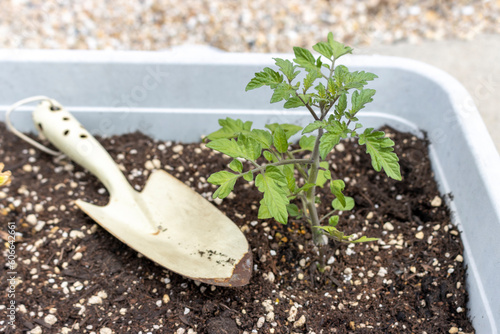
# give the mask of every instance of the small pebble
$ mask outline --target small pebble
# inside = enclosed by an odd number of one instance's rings
[[[113,332],[110,328],[104,327],[100,329],[99,334],[112,334]]]
[[[416,238],[422,240],[424,237],[424,232],[421,231],[415,234],[415,236]]]
[[[149,160],[145,162],[145,168],[149,170],[153,170],[155,167],[152,161]]]
[[[345,147],[343,143],[340,143],[335,146],[335,150],[339,152],[343,152],[345,151]]]
[[[463,256],[459,254],[459,255],[456,256],[455,260],[458,262],[463,262]]]
[[[175,153],[181,153],[179,152],[183,151],[183,146],[181,145],[177,145],[173,147],[172,150]]]
[[[77,238],[81,238],[85,237],[85,235],[82,231],[78,230],[72,230],[71,232],[70,230],[69,236],[74,239]]]
[[[287,320],[290,322],[294,322],[296,319],[297,314],[298,310],[295,306],[292,306],[290,309],[289,314]]]
[[[29,333],[32,334],[42,334],[43,332],[40,326],[36,326],[36,327],[32,329]]]
[[[382,267],[381,267],[378,272],[377,275],[381,277],[385,277],[385,276],[388,272],[386,268]]]
[[[300,328],[304,326],[306,322],[306,318],[305,315],[302,315],[298,320],[294,322],[293,327],[296,328]]]
[[[152,165],[153,163],[154,168],[159,169],[161,168],[161,162],[160,160],[155,158],[155,159],[152,160]]]
[[[271,283],[274,283],[275,279],[275,276],[273,272],[269,272],[267,275],[266,279]]]
[[[459,329],[456,327],[451,327],[449,331],[450,334],[455,334],[459,332]]]
[[[81,252],[77,252],[73,255],[72,259],[75,261],[81,260],[83,256]]]
[[[34,228],[35,231],[40,232],[44,227],[46,223],[43,221],[38,221],[38,222]]]
[[[29,214],[26,218],[26,222],[27,222],[31,225],[36,225],[37,221],[37,219],[35,215],[33,214]]]
[[[102,304],[102,298],[96,295],[97,296],[91,296],[88,301],[89,304],[93,305],[98,304]]]
[[[54,325],[57,321],[57,317],[52,314],[47,315],[44,319],[45,323],[49,324],[50,325]]]
[[[260,317],[257,322],[256,326],[258,327],[256,328],[262,328],[264,324],[266,319],[264,317]]]
[[[433,200],[432,200],[430,204],[434,207],[438,207],[442,205],[442,200],[439,196],[435,196]]]
[[[385,230],[392,231],[394,230],[394,226],[389,222],[387,222],[383,225],[383,229]]]

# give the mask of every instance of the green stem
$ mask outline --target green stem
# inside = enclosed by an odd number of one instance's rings
[[[314,118],[315,120],[319,120],[319,118],[309,104],[306,103],[300,96],[296,91],[295,93],[296,95],[306,107]]]
[[[334,210],[332,211],[331,211],[327,214],[322,217],[319,221],[321,222],[323,221],[332,215],[335,214],[336,211]]]
[[[315,204],[315,190],[316,186],[313,186],[307,191],[306,196],[306,200],[307,210],[309,214],[310,218],[310,222],[312,227],[313,238],[314,244],[318,247],[319,251],[319,267],[321,271],[326,265],[325,253],[325,249],[326,243],[321,229],[316,227],[320,226],[320,222]],[[316,184],[318,174],[319,170],[320,159],[319,148],[320,140],[323,134],[323,129],[318,129],[318,133],[312,155],[312,162],[310,171],[309,176],[308,183]]]

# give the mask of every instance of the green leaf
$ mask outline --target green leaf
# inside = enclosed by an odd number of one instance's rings
[[[243,166],[242,162],[237,159],[233,159],[229,165],[229,168],[234,171],[237,172],[241,173],[243,169]]]
[[[305,93],[309,88],[313,86],[314,82],[322,76],[318,75],[318,72],[312,71],[313,72],[308,72],[303,82],[303,89]]]
[[[358,143],[361,145],[366,145],[366,152],[371,156],[373,168],[377,171],[381,171],[382,167],[388,176],[396,180],[402,180],[400,169],[399,162],[398,164],[399,159],[393,151],[394,142],[390,139],[386,137],[384,132],[380,131],[373,131],[373,128],[368,128],[359,136]]]
[[[319,42],[312,47],[315,51],[319,53],[328,59],[331,59],[333,55],[333,51],[331,46],[327,43],[323,42]]]
[[[330,32],[328,35],[328,43],[332,49],[332,53],[334,58],[336,59],[346,54],[351,53],[353,49],[339,42],[338,42],[333,39],[333,34]]]
[[[346,206],[346,201],[345,197],[342,192],[345,188],[345,184],[343,180],[331,180],[330,183],[330,189],[333,195],[338,199],[341,204],[341,205]]]
[[[303,129],[302,134],[310,133],[311,132],[316,130],[320,128],[324,128],[326,126],[326,122],[325,121],[321,121],[317,120],[319,121],[314,121],[314,122],[309,124]]]
[[[234,158],[242,158],[253,161],[258,159],[260,157],[262,148],[259,142],[252,138],[245,135],[240,135],[237,141],[233,139],[219,139],[212,141],[207,144],[207,148],[208,147],[215,150]]]
[[[339,115],[340,116],[342,116],[344,113],[347,106],[347,95],[344,93],[340,95],[337,105],[336,104],[335,109]]]
[[[261,144],[262,148],[268,149],[271,147],[272,143],[272,136],[270,132],[265,130],[259,129],[253,129],[248,135],[250,136]]]
[[[288,143],[287,138],[285,132],[282,127],[278,125],[274,130],[273,133],[273,142],[275,147],[279,153],[285,153],[288,149]]]
[[[263,154],[265,159],[270,162],[275,162],[273,161],[277,158],[269,151],[264,151]]]
[[[371,89],[363,89],[360,91],[354,91],[351,98],[351,106],[350,113],[352,116],[358,112],[360,110],[368,103],[373,101],[372,97],[376,92],[375,90]]]
[[[333,147],[339,143],[341,138],[341,134],[337,133],[329,132],[325,132],[320,139],[319,151],[322,159],[325,159],[328,154],[332,151]]]
[[[272,216],[266,204],[264,204],[264,200],[260,200],[260,205],[258,213],[258,218],[261,219],[268,219],[272,218]]]
[[[243,177],[246,181],[250,182],[253,181],[253,173],[250,171],[248,172],[244,174],[243,173]]]
[[[348,237],[345,236],[343,232],[339,231],[335,226],[317,226],[317,228],[319,228],[323,230],[328,233],[329,236],[337,240],[342,242],[346,242],[348,238]]]
[[[318,170],[318,173],[316,181],[316,185],[319,187],[323,187],[326,182],[331,178],[331,174],[329,170],[329,165],[327,161],[321,161],[320,164],[321,169]]]
[[[328,99],[328,97],[325,86],[324,87],[323,83],[319,83],[315,88],[316,89],[318,93],[318,97],[321,99],[326,100]]]
[[[213,193],[213,198],[217,197],[222,199],[228,196],[234,188],[235,183],[239,176],[227,171],[221,171],[219,172],[215,173],[210,176],[207,181],[210,183],[221,186]]]
[[[294,96],[287,100],[288,101],[284,104],[284,108],[287,109],[296,108],[301,107],[306,105],[302,102],[302,101],[298,96]],[[307,103],[307,102],[305,99],[304,101]]]
[[[348,69],[347,72],[342,80],[345,91],[346,90],[354,88],[357,89],[362,89],[367,83],[367,81],[369,81],[373,80],[378,77],[378,76],[372,73],[362,71],[348,72]]]
[[[292,61],[282,59],[280,58],[273,58],[275,61],[276,66],[278,66],[282,72],[287,78],[290,82],[291,81],[300,73],[300,71],[296,71],[294,70],[298,67],[291,62]]]
[[[207,138],[211,140],[215,140],[225,138],[232,138],[237,136],[244,131],[250,131],[252,124],[250,121],[244,122],[239,119],[235,120],[230,118],[224,119],[218,119],[219,124],[222,128],[208,135]]]
[[[302,127],[294,124],[282,123],[283,124],[275,123],[271,123],[273,124],[268,124],[264,126],[269,129],[273,133],[274,133],[277,127],[281,127],[285,132],[287,141],[292,136],[302,130]]]
[[[329,218],[329,225],[333,227],[337,226],[337,225],[339,221],[339,217],[338,215],[334,215]]]
[[[342,204],[338,198],[334,199],[332,202],[332,206],[334,210],[343,211],[348,211],[353,209],[355,204],[354,199],[351,197],[345,197],[345,205]]]
[[[208,142],[206,146],[212,149],[227,155],[234,158],[241,157],[242,157],[242,154],[237,142],[233,139],[219,139]]]
[[[295,90],[290,84],[282,82],[274,90],[270,103],[275,103],[283,100],[284,99],[288,100],[289,99],[291,95],[295,94]]]
[[[289,203],[286,180],[285,177],[279,168],[275,166],[267,166],[266,171],[262,174],[256,175],[255,184],[258,187],[259,191],[264,193],[263,199],[262,203],[266,205],[270,215],[282,224],[287,224],[288,214],[286,207]]]
[[[336,81],[332,78],[330,78],[327,83],[327,88],[329,93],[334,96],[337,94],[338,89],[338,85]]]
[[[299,208],[294,204],[292,203],[287,205],[287,211],[290,216],[295,217],[299,216],[300,212],[299,213]]]
[[[282,171],[285,176],[287,184],[288,189],[293,193],[296,189],[296,183],[294,171],[294,167],[292,164],[282,165]]]
[[[361,237],[360,238],[356,240],[350,241],[350,243],[354,243],[369,242],[380,240],[377,238],[371,238],[364,236],[363,236]]]
[[[256,160],[261,156],[262,148],[261,144],[256,140],[249,136],[244,135],[240,135],[237,142],[240,149],[242,153],[241,157],[246,159],[249,160],[255,161]]]
[[[333,77],[335,84],[338,88],[341,87],[342,83],[349,78],[349,73],[350,73],[347,67],[343,65],[337,65],[334,70],[334,74]]]
[[[263,71],[255,73],[255,77],[249,82],[245,89],[246,91],[258,88],[264,85],[270,86],[273,89],[277,87],[277,85],[283,82],[283,76],[277,72],[266,66]]]
[[[314,72],[316,76],[322,77],[321,70],[322,65],[319,59],[317,61],[309,50],[302,48],[298,47],[294,47],[293,50],[294,50],[295,58],[293,61],[308,72]]]
[[[299,47],[293,47],[294,55],[295,53],[295,58],[293,61],[300,66],[306,68],[312,66],[312,67],[316,67],[316,61],[314,57],[310,51],[306,49]]]
[[[316,136],[312,135],[311,136],[307,136],[303,135],[299,141],[299,147],[300,145],[301,149],[306,150],[313,151],[316,139]]]

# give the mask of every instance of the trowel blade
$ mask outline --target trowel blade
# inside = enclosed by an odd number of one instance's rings
[[[120,240],[157,263],[177,273],[198,281],[221,286],[240,286],[248,284],[252,270],[252,257],[246,238],[237,226],[211,203],[180,181],[164,171],[159,170],[152,173],[143,191],[139,193],[132,189],[133,196],[116,194],[111,196],[109,204],[103,207],[76,200],[77,205],[104,228]]]

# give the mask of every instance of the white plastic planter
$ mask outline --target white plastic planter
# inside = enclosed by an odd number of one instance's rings
[[[310,120],[309,112],[302,110],[282,111],[281,104],[269,105],[270,91],[265,89],[245,93],[244,89],[251,76],[265,66],[273,66],[272,56],[286,57],[291,55],[249,54],[224,53],[209,48],[183,47],[164,52],[137,52],[0,50],[0,120],[4,120],[5,111],[10,104],[33,95],[46,95],[59,101],[73,113],[92,133],[103,135],[119,134],[139,130],[157,139],[193,142],[217,128],[217,119],[229,116],[254,121],[256,128],[268,122],[292,122],[304,124]],[[400,130],[412,132],[420,136],[424,130],[432,144],[430,148],[434,171],[442,193],[453,193],[453,199],[449,204],[453,212],[454,221],[460,228],[465,249],[465,262],[468,267],[469,313],[478,334],[499,334],[500,317],[500,158],[469,94],[455,79],[440,70],[418,62],[400,58],[376,56],[353,56],[344,58],[342,62],[352,70],[360,69],[376,73],[380,77],[369,86],[377,90],[373,103],[369,104],[361,116],[363,125],[376,127],[388,124]],[[13,123],[22,131],[34,131],[30,116],[26,113],[27,107],[13,114]]]

